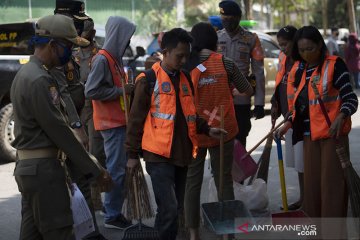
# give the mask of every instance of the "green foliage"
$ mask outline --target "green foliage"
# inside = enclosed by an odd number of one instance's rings
[[[328,2],[328,13],[327,11],[328,19],[328,26],[329,28],[334,27],[343,27],[348,28],[349,24],[349,16],[347,8],[347,1],[345,0],[327,0]],[[315,6],[314,9],[317,9],[312,12],[313,20],[311,23],[312,24],[318,28],[322,28],[322,8],[321,1],[317,1]]]

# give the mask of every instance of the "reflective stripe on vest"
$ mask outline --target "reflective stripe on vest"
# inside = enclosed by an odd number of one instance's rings
[[[327,124],[318,101],[314,92],[311,85],[313,81],[315,82],[321,98],[324,103],[327,112],[329,116],[331,122],[333,122],[340,112],[342,102],[339,95],[339,91],[333,87],[333,83],[334,67],[336,62],[337,56],[326,56],[322,69],[321,74],[318,72],[318,68],[314,70],[310,78],[308,87],[309,109],[310,124],[311,138],[314,141],[320,139],[329,138],[330,136],[328,133],[329,128]],[[306,83],[306,69],[303,73],[298,89],[291,90],[295,93],[294,104],[298,96],[301,91]],[[351,128],[351,118],[349,117],[345,120],[341,134],[344,135],[348,134]],[[296,112],[294,108],[293,115],[294,120],[296,116]]]
[[[168,75],[161,67],[159,61],[152,66],[155,73],[156,81],[151,98],[151,104],[150,109],[145,121],[144,127],[144,131],[142,139],[142,149],[159,155],[167,158],[171,158],[171,153],[176,115],[176,93],[173,85]],[[196,109],[193,101],[193,94],[188,80],[184,73],[180,72],[179,92],[179,96],[182,110],[187,122],[188,131],[188,135],[193,145],[193,149],[192,153],[193,157],[196,157],[197,148],[196,127]],[[139,75],[138,80],[145,75]]]
[[[92,100],[93,106],[93,114],[94,126],[96,130],[105,130],[126,125],[125,114],[123,106],[123,97],[121,96],[114,100],[101,101],[99,100]],[[112,76],[113,82],[116,87],[121,88],[122,84],[121,83],[121,78],[124,78],[127,83],[127,79],[122,67],[120,67],[116,60],[112,57],[110,53],[103,49],[98,52],[99,55],[103,55],[107,60],[109,69],[110,69]]]
[[[220,105],[224,105],[224,119],[225,129],[228,133],[225,137],[225,142],[234,138],[238,132],[238,126],[236,118],[231,90],[229,86],[228,76],[223,61],[223,55],[216,53],[211,53],[209,57],[196,68],[191,71],[191,74],[195,92],[195,103],[197,111],[201,118],[207,120],[209,125],[213,127],[220,127]],[[203,134],[198,134],[199,147],[211,147],[219,145],[219,140],[211,138]]]

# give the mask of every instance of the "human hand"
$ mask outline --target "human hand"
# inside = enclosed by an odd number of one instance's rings
[[[132,93],[134,90],[134,84],[127,84],[123,87],[125,88],[125,93],[128,95],[132,94]]]
[[[292,123],[290,121],[286,121],[281,127],[274,131],[273,135],[274,139],[280,139],[284,140],[284,139],[283,135],[292,127]]]
[[[100,192],[110,192],[113,187],[114,183],[108,171],[103,168],[101,171],[101,174],[98,176],[97,181],[98,185],[100,189]]]
[[[253,111],[253,116],[255,117],[255,121],[256,120],[263,118],[265,116],[264,107],[265,106],[257,105],[256,105]]]
[[[140,167],[140,160],[137,158],[129,158],[127,164],[127,168],[131,175],[132,175],[135,170],[139,167]]]
[[[331,125],[329,129],[328,133],[331,137],[335,137],[338,138],[340,136],[342,128],[343,128],[345,114],[341,112],[336,118]]]
[[[221,135],[221,134],[226,135],[229,133],[225,130],[220,128],[210,128],[209,133],[209,135],[210,137],[219,139]]]

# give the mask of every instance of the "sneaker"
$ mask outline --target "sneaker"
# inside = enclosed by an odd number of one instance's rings
[[[118,229],[123,230],[132,225],[131,221],[127,220],[123,215],[120,215],[119,217],[112,221],[107,221],[104,223],[104,227],[106,228],[113,229]]]

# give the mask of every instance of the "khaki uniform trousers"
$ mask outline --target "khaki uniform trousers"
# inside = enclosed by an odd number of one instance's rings
[[[22,215],[20,235],[20,240],[71,240],[75,239],[73,233],[73,223],[72,212],[70,206],[70,198],[65,178],[65,172],[58,159],[43,158],[33,159],[18,160],[14,173],[17,184],[22,196]]]

